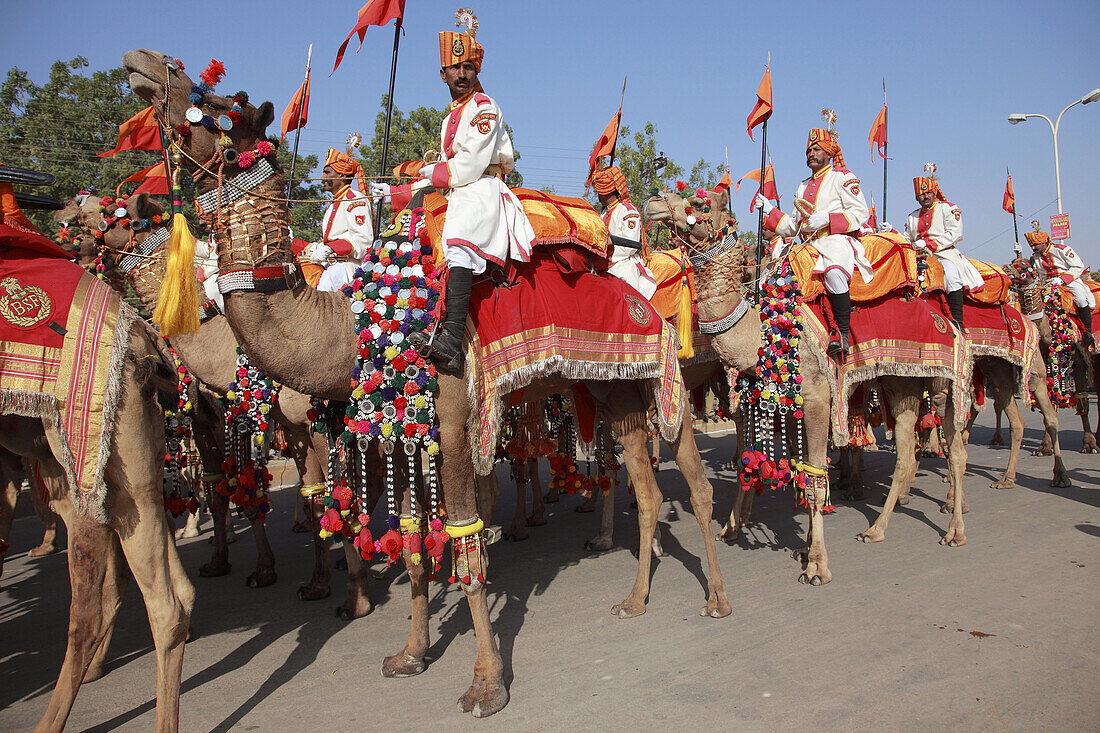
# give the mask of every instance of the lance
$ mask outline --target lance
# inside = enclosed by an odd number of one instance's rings
[[[620,99],[620,103],[617,114],[616,127],[616,138],[611,151],[610,156],[609,166],[614,165],[615,151],[617,146],[618,134],[621,124],[621,115],[627,81],[627,75],[624,75],[624,79]]]
[[[379,176],[382,177],[386,176],[389,140],[393,108],[393,99],[400,38],[402,27],[402,17],[398,16],[396,20],[388,95]],[[378,234],[382,212],[382,202],[380,199],[376,205],[374,215],[374,232]]]
[[[295,131],[295,139],[290,170],[290,174],[287,187],[287,202],[288,208],[292,208],[290,202],[295,182],[294,175],[299,144],[301,124],[299,124]],[[307,63],[303,85],[303,89],[308,88],[308,83],[310,75],[312,48],[310,43],[307,54]]]
[[[763,208],[758,209],[758,222],[756,248],[755,258],[758,271],[762,264],[763,250],[763,233],[764,217]],[[767,153],[767,132],[768,120],[766,117],[762,125],[761,156],[761,163],[760,167],[761,177],[760,193],[762,194],[764,185],[763,182],[765,178]],[[767,55],[767,66],[770,70],[770,50]]]
[[[886,98],[886,90],[885,81],[884,77],[882,81],[884,97],[884,116],[883,120],[886,140],[883,145],[884,165],[883,172],[883,208],[881,216],[881,222],[888,222],[886,207],[887,207],[887,184],[888,160],[888,110]]]
[[[1017,216],[1015,210],[1015,205],[1014,194],[1011,215],[1012,216],[1014,231],[1014,252],[1017,257],[1022,257],[1022,249],[1019,240]],[[1010,171],[1007,165],[1006,168],[1006,175],[1010,180]]]

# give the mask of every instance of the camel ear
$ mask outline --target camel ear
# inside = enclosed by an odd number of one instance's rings
[[[131,213],[135,218],[148,219],[155,215],[163,213],[164,210],[162,206],[151,198],[149,194],[145,193],[141,193],[130,202],[128,203],[127,208],[132,209]]]
[[[728,208],[730,197],[728,189],[724,189],[719,192],[711,192],[712,202],[712,208],[716,208],[720,210]],[[713,205],[717,203],[717,207]]]
[[[264,101],[257,109],[253,117],[252,126],[254,132],[262,134],[266,129],[274,120],[274,109],[271,101]]]

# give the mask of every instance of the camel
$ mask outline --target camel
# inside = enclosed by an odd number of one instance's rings
[[[354,318],[343,295],[295,286],[264,292],[237,290],[225,294],[225,314],[245,353],[266,374],[303,393],[340,401],[350,399],[349,377],[357,352]],[[297,280],[291,256],[283,175],[276,171],[231,204],[214,208],[219,224],[214,228],[221,272],[288,273]],[[219,136],[200,126],[189,127],[187,135],[180,136],[192,81],[169,56],[145,49],[127,52],[123,59],[133,91],[152,105],[162,125],[171,131],[200,194],[218,190],[219,180],[232,180],[242,171],[219,146]],[[652,386],[638,379],[587,383],[624,445],[627,466],[639,496],[639,570],[629,596],[611,609],[620,619],[644,614],[650,583],[650,547],[660,495],[648,458],[645,427]],[[463,378],[441,375],[436,403],[443,460],[440,477],[450,522],[474,521],[478,514],[472,451],[466,427],[472,410]],[[484,575],[489,557],[480,549],[470,556],[470,582],[463,582],[477,638],[478,652],[472,684],[459,699],[459,709],[480,718],[501,710],[509,700],[499,651],[490,623]],[[692,489],[692,503],[706,544],[709,573],[707,602],[700,613],[715,618],[732,613],[710,530],[712,488],[706,478],[691,430],[683,431],[682,421],[678,440],[674,441],[677,460]],[[416,674],[424,670],[428,645],[427,612],[427,567],[411,563],[405,552],[412,593],[412,630],[403,650],[383,661],[382,673],[388,677]],[[270,101],[260,105],[242,104],[241,119],[226,135],[235,151],[252,151],[275,116]],[[525,399],[537,401],[570,385],[566,379],[543,377],[526,387]],[[202,105],[211,112],[231,108],[227,99],[208,92]],[[349,572],[361,563],[349,561]]]
[[[708,192],[712,212],[719,212],[711,222],[704,210],[705,202],[695,194],[684,198],[666,190],[644,202],[643,215],[646,221],[667,224],[677,241],[692,257],[698,296],[698,312],[701,323],[717,323],[728,319],[745,305],[745,256],[741,245],[715,240],[712,232],[721,230],[728,221],[729,192]],[[954,503],[950,525],[939,544],[955,548],[966,544],[962,514],[962,480],[967,455],[955,420],[955,406],[949,396],[949,384],[947,379],[885,375],[878,378],[887,405],[896,420],[897,459],[887,501],[874,524],[856,538],[866,542],[882,542],[895,503],[912,482],[917,466],[914,452],[916,423],[924,390],[936,395],[936,407],[944,422],[952,486],[959,500]],[[815,467],[825,468],[833,399],[827,372],[834,367],[809,338],[802,340],[803,357],[800,362],[807,455],[802,459]],[[755,368],[762,343],[759,311],[750,305],[732,325],[723,324],[725,330],[712,335],[712,347],[730,371],[743,372]],[[798,580],[818,586],[832,579],[824,544],[822,508],[825,492],[815,492],[810,503],[810,520],[806,547],[797,553],[808,564]],[[745,491],[739,491],[730,519],[718,536],[729,543],[736,539],[745,516]],[[688,224],[685,202],[689,204],[696,222]]]
[[[224,394],[237,368],[236,341],[223,315],[218,314],[204,321],[198,333],[178,336],[172,340],[172,345],[193,376],[201,383],[193,401],[197,407],[194,424],[196,441],[205,466],[220,467],[225,454],[225,416],[216,395]],[[315,492],[325,484],[324,468],[318,454],[327,449],[322,438],[311,434],[307,413],[311,409],[310,397],[285,387],[279,392],[272,414],[283,428],[305,490]],[[162,246],[147,255],[126,275],[148,311],[155,309],[166,265],[167,252]],[[208,578],[229,573],[226,521],[229,507],[227,498],[211,489],[214,524],[214,547],[212,560],[200,568],[200,575]],[[139,249],[156,228],[150,227],[137,232],[111,226],[103,236],[103,257],[111,266],[107,272],[119,272],[118,266],[128,253]],[[249,517],[257,547],[257,568],[245,579],[248,587],[264,587],[275,582],[274,560],[263,521],[254,515]],[[328,596],[332,569],[328,543],[314,533],[315,565],[312,579],[298,590],[303,600],[318,600]],[[366,573],[349,575],[347,599],[336,611],[345,618],[358,618],[370,612]],[[103,219],[94,197],[80,205],[78,213],[72,214],[72,203],[57,215],[63,219],[76,222],[86,231],[95,231]],[[131,218],[148,219],[164,213],[159,204],[144,193],[129,200]],[[208,470],[204,482],[216,482],[222,475]]]
[[[47,504],[45,489],[37,475],[37,466],[22,461],[20,457],[0,449],[0,576],[3,569],[3,555],[7,550],[11,527],[20,487],[24,477],[29,485],[32,505],[36,514],[45,527],[41,543],[27,552],[30,557],[43,557],[57,552],[56,537],[58,516]]]

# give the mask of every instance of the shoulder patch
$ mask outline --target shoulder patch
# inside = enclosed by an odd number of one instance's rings
[[[470,127],[476,127],[479,132],[486,135],[490,130],[492,121],[497,119],[497,114],[492,112],[484,111],[480,111],[470,122]]]
[[[347,208],[350,210],[365,206],[367,205],[365,201],[359,200],[351,202]]]
[[[860,191],[860,179],[853,177],[847,179],[842,182],[842,186],[848,189],[854,195],[859,195]]]

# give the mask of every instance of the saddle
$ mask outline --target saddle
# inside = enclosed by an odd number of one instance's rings
[[[965,291],[965,301],[972,305],[998,306],[1012,303],[1011,280],[1002,268],[996,265],[971,258],[967,258],[983,277],[984,285],[979,291]],[[936,257],[927,257],[924,287],[925,292],[945,292],[943,266]]]
[[[917,262],[916,253],[911,244],[902,236],[894,233],[863,235],[860,240],[871,263],[874,275],[870,283],[865,282],[857,269],[853,274],[850,286],[850,294],[853,304],[867,303],[881,299],[888,295],[915,291],[917,284]],[[825,293],[823,274],[812,272],[819,253],[811,243],[791,246],[788,257],[800,284],[806,302],[814,301]]]

